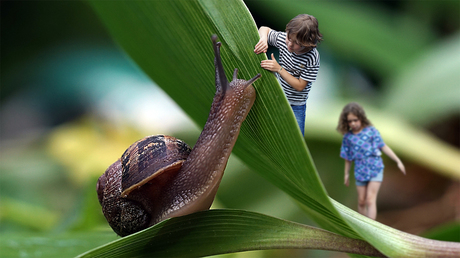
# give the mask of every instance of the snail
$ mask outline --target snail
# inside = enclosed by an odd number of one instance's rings
[[[97,185],[97,192],[99,201],[102,207],[103,213],[112,229],[120,236],[126,236],[142,230],[168,218],[181,216],[209,209],[214,199],[229,157],[236,141],[242,124],[253,105],[256,95],[255,90],[252,85],[261,75],[257,75],[248,81],[237,78],[238,69],[234,70],[232,82],[228,82],[225,74],[220,55],[221,42],[217,42],[217,36],[213,34],[212,38],[215,57],[216,91],[207,121],[193,149],[182,141],[173,137],[162,135],[148,136],[134,143],[123,153],[122,157],[112,164],[98,180]]]

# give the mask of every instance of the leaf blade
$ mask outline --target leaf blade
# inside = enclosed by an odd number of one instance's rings
[[[380,252],[364,241],[348,238],[320,229],[283,220],[257,213],[238,210],[209,210],[167,220],[143,231],[114,241],[104,246],[97,248],[79,256],[80,258],[93,257],[196,257],[252,250],[282,249],[293,248],[328,250],[344,252],[359,252],[366,255],[381,256]]]

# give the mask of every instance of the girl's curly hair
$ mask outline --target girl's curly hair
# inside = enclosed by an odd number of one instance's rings
[[[305,46],[311,46],[316,47],[323,39],[318,27],[318,21],[314,16],[306,14],[300,14],[290,20],[290,21],[286,26],[286,32],[289,37],[290,34],[294,35],[299,43]]]
[[[343,134],[347,133],[350,129],[349,125],[348,124],[347,117],[350,113],[358,117],[358,118],[361,122],[362,128],[372,125],[371,123],[366,116],[364,109],[358,103],[354,102],[347,104],[343,109],[341,114],[340,115],[338,125],[336,129],[342,134]]]

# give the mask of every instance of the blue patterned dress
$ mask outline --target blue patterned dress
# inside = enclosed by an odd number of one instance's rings
[[[340,153],[340,157],[354,162],[354,169],[355,179],[358,181],[365,182],[378,175],[378,173],[382,171],[384,167],[380,149],[385,146],[385,145],[377,129],[372,126],[364,127],[363,130],[357,134],[353,134],[352,132],[348,132],[344,135]]]

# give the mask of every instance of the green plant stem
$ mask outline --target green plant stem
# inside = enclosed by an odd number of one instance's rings
[[[411,256],[415,257],[418,256],[418,257],[446,257],[446,258],[450,257],[454,258],[455,257],[460,257],[460,243],[451,242],[434,240],[424,238],[408,234],[406,233],[408,242],[413,245],[413,250],[420,250],[420,256],[419,256],[418,252]]]
[[[390,245],[394,247],[385,254],[391,257],[440,257],[460,257],[460,243],[455,242],[441,241],[429,239],[403,232],[357,214],[355,212],[332,199],[331,200],[334,205],[344,218],[353,227],[363,223],[370,224],[374,227],[379,236],[387,242],[386,245]],[[371,237],[374,232],[366,232],[362,231],[363,237],[366,239]],[[377,243],[375,248],[385,248],[381,243]]]
[[[305,230],[311,231],[311,239],[307,238],[300,241],[302,241],[296,248],[288,245],[279,248],[283,249],[294,248],[313,249],[333,251],[370,256],[375,257],[387,257],[384,255],[367,242],[362,240],[349,238],[324,230],[310,226],[302,225]]]

